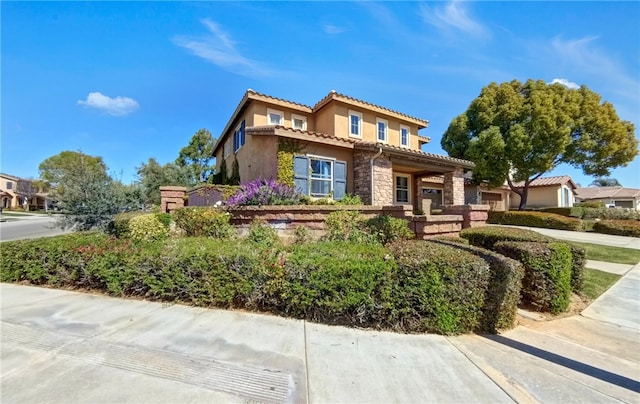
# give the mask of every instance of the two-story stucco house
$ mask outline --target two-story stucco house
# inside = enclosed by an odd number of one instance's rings
[[[437,175],[443,175],[443,201],[445,205],[464,205],[464,171],[473,168],[472,162],[422,151],[421,146],[429,142],[429,138],[420,135],[419,131],[428,127],[428,120],[417,118],[332,91],[312,107],[247,90],[215,144],[214,151],[218,171],[223,161],[231,168],[236,160],[242,183],[259,178],[278,178],[278,152],[284,150],[292,152],[294,183],[300,191],[314,198],[332,198],[339,200],[347,193],[360,196],[364,203],[372,205],[409,204],[421,208],[422,192],[422,178]]]

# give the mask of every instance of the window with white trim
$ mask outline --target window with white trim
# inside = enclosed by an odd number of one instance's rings
[[[358,137],[362,137],[362,114],[358,112],[349,110],[349,132],[350,136]]]
[[[293,114],[291,116],[292,128],[294,129],[303,130],[303,131],[307,130],[307,118],[304,116]]]
[[[243,120],[239,126],[238,126],[234,132],[233,137],[233,152],[236,153],[245,143],[245,121]]]
[[[377,118],[376,121],[377,137],[377,141],[379,142],[386,143],[387,141],[388,123],[387,121],[383,119]]]
[[[410,134],[409,129],[407,126],[400,125],[400,145],[403,147],[408,147],[409,145],[409,138]]]
[[[298,191],[303,194],[308,195],[314,198],[332,198],[335,200],[341,200],[346,193],[346,162],[327,157],[307,155],[294,155],[294,183]]]
[[[281,111],[271,109],[267,109],[267,124],[270,125],[282,125],[283,123],[283,112]]]
[[[9,181],[8,182],[7,180],[6,185],[7,190],[12,190],[13,188],[13,182]]]
[[[395,203],[400,204],[406,204],[410,203],[410,175],[402,174],[394,174],[394,199]]]

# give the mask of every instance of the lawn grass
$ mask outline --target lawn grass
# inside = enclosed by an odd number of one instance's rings
[[[615,263],[634,265],[640,262],[640,250],[618,247],[598,245],[589,243],[575,242],[570,243],[584,248],[586,252],[586,259],[591,260]]]
[[[585,268],[584,275],[584,283],[582,293],[590,299],[596,299],[614,284],[622,276],[589,268]]]

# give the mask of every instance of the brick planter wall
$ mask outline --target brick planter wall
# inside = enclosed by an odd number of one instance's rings
[[[178,186],[160,186],[161,200],[161,212],[168,213],[185,206],[185,199],[187,188]]]
[[[488,218],[488,213],[490,209],[490,205],[470,205],[448,206],[444,206],[442,213],[449,215],[461,215],[463,219],[463,228],[477,227],[480,226],[485,225]]]

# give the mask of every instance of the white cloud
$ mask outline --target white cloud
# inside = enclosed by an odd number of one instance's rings
[[[86,107],[94,108],[113,116],[123,116],[131,113],[138,109],[139,105],[137,101],[131,98],[118,96],[114,98],[106,96],[99,92],[90,92],[87,96],[86,100],[78,100],[77,103]]]
[[[330,35],[334,35],[342,33],[346,30],[343,28],[330,23],[328,23],[323,25],[323,28],[324,32]]]
[[[236,48],[236,44],[226,32],[216,23],[208,19],[203,19],[201,22],[208,30],[210,34],[202,37],[177,36],[172,39],[175,44],[188,50],[193,54],[209,62],[219,66],[231,72],[246,76],[265,76],[271,73],[258,62],[245,57]]]
[[[473,20],[467,13],[466,4],[456,1],[452,1],[441,7],[430,8],[424,4],[420,6],[420,14],[424,21],[442,30],[447,31],[456,30],[471,35],[484,37],[489,34],[487,29],[480,23]]]
[[[563,85],[570,89],[578,89],[581,87],[576,83],[575,83],[563,78],[554,78],[550,84],[554,84],[558,83]]]

